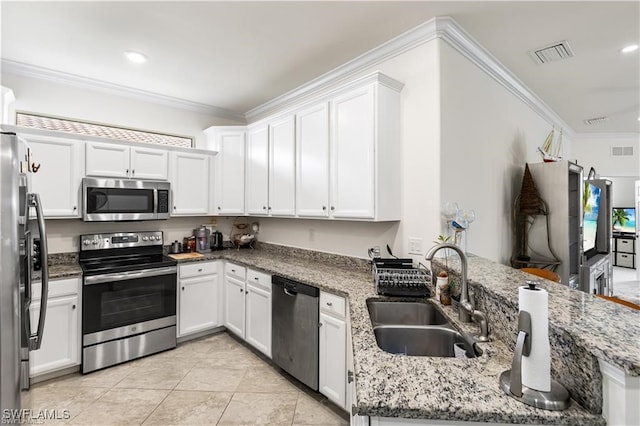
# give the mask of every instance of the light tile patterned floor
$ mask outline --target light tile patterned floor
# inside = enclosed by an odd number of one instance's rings
[[[320,395],[312,392],[294,379],[285,374],[226,333],[221,333],[179,345],[176,349],[85,375],[74,374],[32,386],[30,392],[23,392],[23,408],[30,409],[35,415],[41,411],[57,412],[59,419],[48,420],[44,423],[87,425],[225,425],[233,424],[252,425],[264,424],[281,425],[348,425],[348,416]],[[63,419],[65,411],[69,414],[68,419]]]

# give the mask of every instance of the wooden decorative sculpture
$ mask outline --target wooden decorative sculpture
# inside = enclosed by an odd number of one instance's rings
[[[526,164],[520,193],[516,199],[514,204],[513,215],[513,224],[514,228],[513,239],[513,254],[511,260],[511,265],[516,268],[533,267],[537,267],[547,269],[554,271],[560,263],[560,261],[551,248],[549,237],[548,208],[546,203],[540,196],[527,164]],[[529,243],[529,231],[536,220],[540,216],[544,216],[548,251],[551,255],[551,258],[545,257],[530,250]]]

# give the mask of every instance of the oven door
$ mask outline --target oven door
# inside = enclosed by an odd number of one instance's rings
[[[83,347],[152,330],[176,324],[177,267],[172,266],[127,272],[85,276],[83,290],[83,313],[82,317],[83,339]]]
[[[153,182],[130,180],[83,178],[83,221],[153,220],[158,219],[157,210],[157,183]]]

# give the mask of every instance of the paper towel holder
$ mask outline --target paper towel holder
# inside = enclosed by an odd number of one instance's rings
[[[570,404],[570,397],[566,387],[551,378],[550,391],[546,392],[532,389],[522,384],[522,356],[528,356],[531,350],[531,317],[528,311],[520,311],[518,321],[518,333],[511,370],[504,371],[500,377],[500,387],[505,393],[519,401],[537,408],[556,411],[564,410],[568,408]]]

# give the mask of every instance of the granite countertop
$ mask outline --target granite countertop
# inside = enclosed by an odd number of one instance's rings
[[[564,424],[605,425],[605,420],[599,415],[590,413],[574,402],[568,410],[559,412],[537,409],[520,403],[504,394],[498,383],[499,374],[511,367],[513,351],[499,339],[482,345],[483,355],[474,359],[411,357],[391,354],[383,351],[377,346],[366,306],[366,299],[377,296],[373,288],[372,277],[367,268],[366,261],[331,255],[292,255],[290,250],[273,245],[269,249],[243,250],[226,250],[207,254],[201,259],[178,262],[185,263],[218,259],[224,259],[272,274],[284,276],[348,298],[349,311],[354,357],[356,396],[357,404],[352,408],[355,413],[364,416],[395,417],[526,424]],[[453,308],[438,306],[452,320],[455,326],[466,332],[477,332],[475,324],[462,324],[457,321]],[[71,271],[62,268],[51,271],[51,275]],[[424,303],[436,303],[430,299]],[[637,368],[640,362],[634,361]]]

